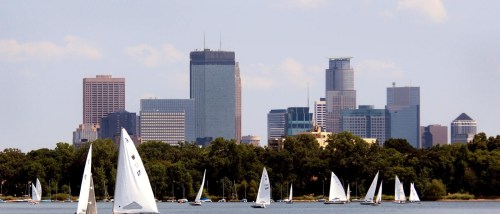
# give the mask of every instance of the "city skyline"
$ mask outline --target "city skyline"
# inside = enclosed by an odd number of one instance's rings
[[[0,126],[4,139],[0,144],[0,148],[19,148],[24,152],[41,148],[54,148],[57,142],[72,142],[72,133],[82,122],[82,78],[104,74],[126,78],[126,111],[140,113],[140,99],[154,98],[167,99],[181,99],[189,97],[189,52],[206,48],[235,51],[241,72],[242,90],[242,135],[254,135],[266,139],[266,116],[269,110],[294,106],[314,106],[314,101],[325,96],[324,69],[328,67],[327,59],[336,56],[352,56],[351,65],[355,70],[356,105],[373,105],[377,109],[385,108],[385,89],[394,81],[399,86],[419,86],[421,91],[421,127],[433,124],[449,125],[463,111],[477,122],[477,132],[485,132],[488,136],[500,134],[496,118],[500,118],[500,112],[493,107],[500,104],[495,92],[500,90],[496,80],[500,78],[500,42],[496,37],[500,31],[495,21],[500,18],[495,9],[500,7],[499,1],[484,1],[480,4],[468,1],[413,0],[371,1],[278,0],[274,1],[209,1],[128,2],[124,3],[75,1],[69,2],[39,2],[7,1],[0,7],[0,68],[2,72],[0,99],[5,103],[0,107],[5,119]]]

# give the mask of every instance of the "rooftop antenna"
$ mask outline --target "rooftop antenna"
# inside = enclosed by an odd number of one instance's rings
[[[309,84],[307,81],[307,106],[309,110]]]
[[[203,34],[203,50],[207,49],[206,48],[205,43],[206,40],[205,37],[205,31]]]
[[[222,44],[221,46],[222,42],[222,40],[221,36],[222,38],[221,33],[220,31],[220,45],[219,50],[223,50],[221,48]]]

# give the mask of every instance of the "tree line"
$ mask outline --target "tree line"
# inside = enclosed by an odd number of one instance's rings
[[[147,142],[138,146],[138,150],[144,163],[156,198],[165,199],[194,198],[201,182],[203,171],[207,170],[204,195],[216,199],[224,197],[229,200],[238,200],[246,197],[250,201],[256,197],[262,168],[267,167],[272,186],[272,196],[275,200],[287,197],[290,184],[294,186],[294,195],[315,198],[328,195],[331,170],[339,177],[345,188],[349,185],[352,197],[360,197],[365,194],[375,174],[380,171],[379,181],[384,183],[383,194],[394,195],[394,178],[396,174],[406,185],[405,192],[409,193],[409,183],[413,181],[421,198],[428,200],[437,200],[450,193],[466,193],[485,198],[499,196],[500,182],[500,136],[488,137],[483,133],[477,134],[470,143],[438,146],[427,149],[415,149],[403,139],[389,139],[381,146],[377,144],[368,144],[359,137],[344,132],[329,136],[326,147],[321,149],[313,136],[305,134],[286,138],[282,149],[277,150],[236,143],[232,140],[217,138],[207,147],[201,148],[193,143],[184,143],[174,146],[160,142]],[[47,198],[52,194],[65,193],[75,196],[79,194],[81,179],[89,143],[78,149],[68,143],[57,143],[55,149],[44,148],[24,153],[14,148],[8,148],[0,152],[0,170],[1,192],[4,196],[21,196],[29,193],[29,183],[39,178],[44,189],[42,197]],[[102,198],[113,194],[115,182],[117,153],[117,147],[110,139],[93,141],[92,169],[96,195]]]

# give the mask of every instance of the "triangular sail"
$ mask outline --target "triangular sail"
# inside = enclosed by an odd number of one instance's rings
[[[133,142],[125,129],[122,128],[119,149],[118,162],[114,198],[113,213],[158,213],[158,209],[148,177],[141,158]]]
[[[290,189],[289,198],[288,197],[289,201],[292,201],[293,193],[293,187],[291,183]]]
[[[80,191],[79,200],[77,208],[77,214],[85,214],[86,212],[89,199],[89,190],[91,183],[91,173],[92,153],[92,145],[90,145],[85,164]]]
[[[417,202],[420,201],[418,194],[416,191],[415,186],[414,188],[414,183],[411,183],[410,188],[410,190],[409,201],[413,202]]]
[[[206,171],[205,169],[202,182],[196,197],[195,200],[195,202],[199,202],[201,201],[202,191],[203,193],[203,188],[205,180]]]
[[[402,201],[406,201],[405,193],[404,192],[403,183],[400,183],[400,189],[399,187],[400,195],[400,200]]]
[[[346,197],[348,202],[350,201],[350,188],[349,183],[347,187]]]
[[[31,186],[32,190],[31,188],[32,192],[32,202],[39,202],[41,199],[41,197],[40,197],[37,189],[35,185],[35,184],[32,183],[32,188]]]
[[[88,198],[88,202],[86,210],[86,214],[97,214],[96,202],[95,195],[93,179],[91,176],[90,181],[89,191]]]
[[[399,201],[403,200],[401,198],[401,190],[400,192],[401,183],[398,177],[399,176],[395,176],[395,195],[394,199],[395,201]]]
[[[376,185],[378,181],[379,172],[378,171],[372,182],[368,190],[364,199],[365,202],[373,202],[374,194],[375,196]]]
[[[258,192],[256,200],[256,204],[262,204],[269,205],[270,203],[270,183],[266,168],[264,167],[262,174],[261,179],[259,186]]]
[[[330,187],[329,194],[329,201],[347,201],[347,198],[343,187],[340,181],[336,175],[332,172],[331,175]]]
[[[382,199],[382,182],[383,184],[382,180],[379,186],[377,197],[375,202],[378,203],[380,203]]]
[[[38,178],[36,180],[36,188],[38,195],[38,199],[41,200],[42,198],[42,189],[41,184]]]

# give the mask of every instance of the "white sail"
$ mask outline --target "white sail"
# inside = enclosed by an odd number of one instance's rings
[[[31,198],[32,196],[32,202],[40,202],[41,198],[39,193],[38,192],[37,188],[36,188],[35,184],[32,183],[32,193]]]
[[[94,185],[93,180],[91,175],[90,182],[89,193],[88,197],[88,201],[86,210],[86,214],[97,214],[96,200],[95,198]]]
[[[343,187],[340,181],[336,175],[332,172],[331,175],[330,187],[329,194],[329,201],[340,201],[344,202],[347,201],[347,198]]]
[[[379,203],[377,204],[381,203],[382,197],[382,182],[383,184],[382,180],[381,183],[380,183],[378,191],[377,196],[375,203]]]
[[[293,187],[291,183],[289,196],[288,200],[291,201],[292,201],[293,193]]]
[[[405,202],[406,200],[405,194],[404,192],[403,183],[400,183],[400,189],[399,187],[400,195],[399,193],[400,199],[400,201]]]
[[[205,181],[205,177],[206,171],[205,169],[202,182],[199,190],[195,199],[195,202],[201,202],[201,198],[203,190],[204,183]]]
[[[375,194],[376,186],[376,185],[378,181],[379,172],[378,171],[372,182],[365,196],[364,201],[364,202],[368,202],[373,203],[373,199]]]
[[[258,192],[256,200],[256,204],[270,205],[270,183],[266,168],[264,167],[262,174],[261,179],[259,186]]]
[[[113,214],[124,213],[158,213],[158,210],[150,183],[141,158],[135,147],[134,143],[124,128],[122,128],[119,149],[118,162],[114,197]]]
[[[347,202],[351,201],[350,200],[350,187],[348,183],[348,185],[346,195]]]
[[[87,209],[88,203],[90,186],[91,182],[91,175],[92,149],[92,145],[90,145],[85,164],[84,170],[83,172],[81,185],[78,204],[77,209],[77,214],[85,214]]]
[[[417,192],[416,191],[415,186],[414,188],[414,183],[411,183],[410,187],[410,191],[409,200],[411,202],[419,202],[420,200]]]
[[[38,199],[41,200],[42,198],[42,189],[41,184],[38,178],[36,180],[36,188],[38,195]]]
[[[398,202],[402,200],[400,188],[401,188],[401,183],[398,177],[399,176],[395,176],[395,194],[394,198],[395,202]]]

